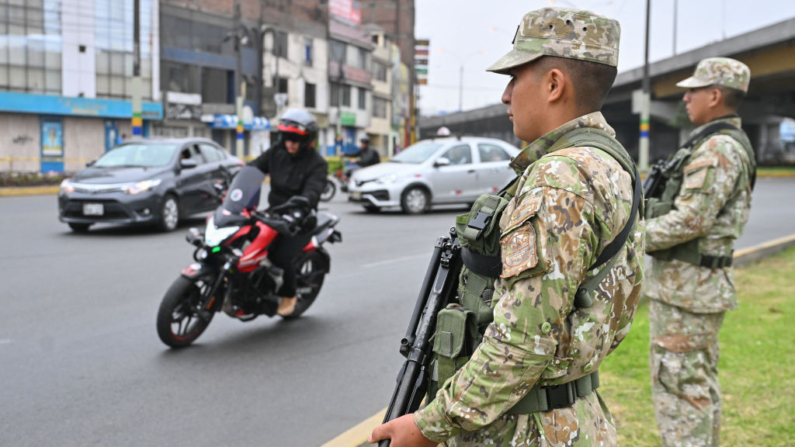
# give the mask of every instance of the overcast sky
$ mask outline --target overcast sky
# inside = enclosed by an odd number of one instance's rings
[[[416,0],[416,38],[430,38],[429,85],[421,87],[421,114],[457,111],[459,102],[459,69],[464,64],[463,86],[463,110],[497,103],[508,77],[485,72],[485,68],[511,49],[512,36],[524,13],[550,5],[588,9],[608,17],[618,19],[621,25],[619,72],[643,65],[646,0]],[[650,55],[651,62],[673,56],[673,32],[674,2],[678,1],[677,54],[778,22],[795,17],[795,0],[656,0],[652,0]]]

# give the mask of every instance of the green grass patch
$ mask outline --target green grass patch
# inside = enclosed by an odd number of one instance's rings
[[[739,309],[727,314],[720,333],[721,353],[719,372],[723,398],[721,446],[776,446],[793,445],[795,437],[795,284],[795,247],[753,265],[735,271],[735,280],[739,297]],[[651,398],[648,357],[649,347],[648,303],[641,305],[628,338],[600,367],[602,394],[613,414],[618,428],[619,445],[638,446],[660,446]]]
[[[795,175],[795,166],[782,166],[780,167],[759,167],[757,170],[757,175],[770,175],[774,176],[779,175]]]

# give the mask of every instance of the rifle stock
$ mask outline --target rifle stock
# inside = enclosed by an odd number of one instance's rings
[[[457,240],[455,230],[451,229],[449,237],[443,237],[438,240],[416,304],[410,320],[406,336],[401,341],[400,353],[407,357],[399,372],[395,389],[393,393],[383,423],[387,422],[413,412],[418,409],[425,395],[432,355],[430,339],[435,330],[436,316],[441,309],[448,304],[455,295],[458,276],[461,266],[460,247]],[[390,440],[379,441],[379,447],[389,447]]]

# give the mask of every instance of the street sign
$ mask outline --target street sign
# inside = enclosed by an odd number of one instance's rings
[[[288,94],[286,93],[278,93],[274,94],[274,99],[277,105],[277,106],[282,107],[286,105],[288,98]]]

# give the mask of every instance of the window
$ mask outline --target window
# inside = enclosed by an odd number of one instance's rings
[[[288,50],[288,36],[286,32],[282,31],[274,31],[274,37],[275,39],[273,49],[273,55],[278,57],[287,58]]]
[[[223,153],[214,146],[207,144],[200,144],[199,147],[202,153],[206,159],[210,162],[217,162],[223,160],[225,157]]]
[[[342,106],[350,107],[351,105],[351,86],[347,85],[342,85]]]
[[[387,118],[387,113],[388,101],[384,99],[379,97],[373,96],[373,117],[380,118]]]
[[[124,99],[132,97],[133,45],[133,33],[127,31],[121,32],[117,30],[132,30],[133,18],[132,9],[127,7],[128,3],[122,0],[93,1],[94,17],[93,29],[96,73],[96,97],[103,97]],[[152,99],[152,67],[153,31],[151,27],[151,17],[153,0],[141,0],[140,61],[140,69],[143,99]],[[163,23],[163,29],[171,29],[171,34],[168,41],[189,48],[191,43],[190,22],[174,18]],[[179,33],[187,28],[188,32],[182,37]],[[68,23],[63,25],[69,27]]]
[[[333,40],[332,39],[330,48],[331,54],[330,53],[331,61],[336,62],[339,64],[344,64],[346,59],[346,44],[342,42]]]
[[[505,150],[498,146],[493,144],[479,143],[478,148],[481,163],[493,162],[498,161],[506,161],[510,160],[510,156]]]
[[[279,77],[277,82],[275,75],[272,80],[272,86],[277,87],[277,93],[288,93],[288,78],[283,77]]]
[[[365,70],[369,69],[368,68],[368,52],[367,50],[363,48],[359,48],[359,63],[358,68]]]
[[[375,34],[371,36],[372,40],[372,43],[377,46],[379,45],[379,36],[376,34]]]
[[[443,157],[449,159],[451,165],[463,165],[472,163],[472,158],[471,149],[469,145],[458,145],[446,151],[442,156]]]
[[[0,90],[8,90],[22,92],[57,95],[61,95],[61,59],[62,45],[61,6],[60,2],[51,3],[40,0],[15,0],[0,2]]]
[[[388,81],[387,80],[387,66],[382,63],[375,61],[373,64],[373,74],[376,80],[384,82]]]
[[[231,87],[228,82],[235,77],[229,75],[234,73],[218,69],[203,67],[201,76],[202,84],[201,93],[203,103],[229,103],[233,102],[234,91],[233,84],[233,80]]]
[[[358,108],[361,110],[366,110],[366,106],[367,90],[361,87],[358,87]]]
[[[339,107],[340,103],[339,99],[340,91],[340,85],[335,83],[330,83],[330,92],[329,105],[333,107]]]
[[[167,61],[163,60],[161,64],[160,72],[161,76],[161,85],[163,90],[175,92],[188,93],[201,93],[198,80],[199,68],[195,66],[191,66]]]
[[[207,162],[204,157],[199,151],[199,148],[195,145],[191,145],[186,147],[181,151],[180,158],[183,159],[190,159],[195,160],[198,164],[202,164]]]
[[[313,41],[310,37],[305,39],[304,54],[304,65],[310,68],[313,64]]]
[[[305,104],[303,105],[307,108],[316,108],[316,85],[309,83],[305,83],[304,99]]]

